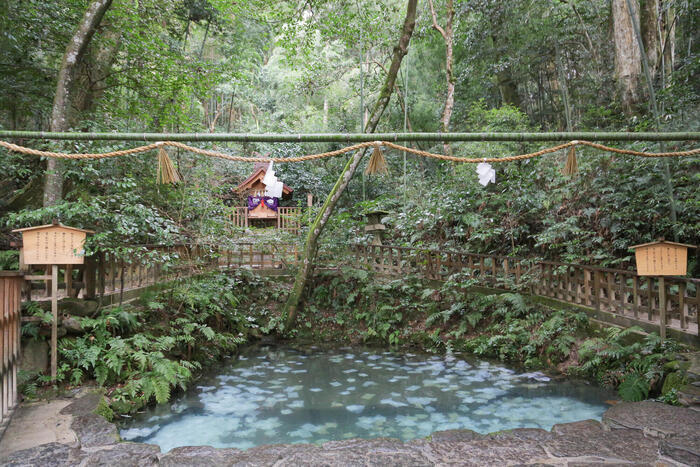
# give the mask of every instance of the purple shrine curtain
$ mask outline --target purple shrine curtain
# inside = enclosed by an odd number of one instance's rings
[[[248,211],[255,209],[262,202],[265,206],[274,211],[278,210],[279,203],[279,199],[275,197],[259,196],[248,196]]]

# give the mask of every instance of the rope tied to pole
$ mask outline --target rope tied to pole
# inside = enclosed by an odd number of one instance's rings
[[[381,146],[407,152],[419,156],[461,163],[479,163],[484,162],[493,163],[510,162],[534,158],[577,146],[588,146],[602,151],[626,155],[651,158],[680,157],[700,155],[700,148],[683,151],[653,153],[615,148],[584,140],[575,140],[534,152],[512,156],[487,158],[469,158],[433,153],[400,145],[387,141],[376,141],[359,143],[332,151],[295,157],[281,158],[270,158],[239,156],[227,154],[221,152],[193,147],[176,141],[162,141],[129,149],[100,153],[66,153],[37,150],[0,140],[0,146],[10,151],[36,156],[71,160],[90,159],[101,159],[132,155],[146,152],[156,149],[162,149],[166,146],[178,148],[196,154],[239,162],[260,162],[293,163],[333,157],[354,151],[371,147],[375,148],[373,155],[378,151],[381,155]],[[375,162],[380,163],[378,155]]]
[[[381,149],[382,141],[378,141],[374,143],[374,149],[371,156],[366,169],[365,172],[366,175],[370,175],[380,173],[384,174],[388,174],[388,169],[385,158]]]

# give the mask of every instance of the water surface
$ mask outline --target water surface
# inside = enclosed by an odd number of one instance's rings
[[[522,427],[551,428],[553,424],[600,418],[608,406],[604,401],[615,397],[606,390],[582,382],[553,380],[541,373],[516,371],[501,364],[461,357],[389,352],[366,348],[346,348],[327,350],[311,347],[302,349],[276,346],[256,346],[248,349],[212,374],[199,380],[186,394],[168,404],[162,404],[134,417],[120,430],[123,439],[158,444],[164,452],[179,446],[204,445],[245,449],[258,445],[277,443],[315,443],[352,438],[392,437],[407,440],[428,436],[435,431],[466,428],[482,433]]]

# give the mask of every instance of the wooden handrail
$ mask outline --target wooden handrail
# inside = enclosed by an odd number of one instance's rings
[[[456,272],[467,270],[483,285],[507,290],[524,288],[534,294],[592,308],[600,312],[608,312],[618,316],[662,326],[660,317],[669,309],[667,323],[683,332],[698,335],[700,312],[700,278],[668,277],[663,282],[657,277],[640,277],[633,271],[526,258],[455,251],[387,245],[368,245],[356,244],[351,246],[354,264],[366,267],[380,273],[403,276],[410,273],[417,273],[428,279],[443,279]],[[523,280],[528,275],[534,275],[536,280]],[[663,290],[658,289],[663,284]]]

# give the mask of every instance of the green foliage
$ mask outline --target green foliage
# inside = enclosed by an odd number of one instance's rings
[[[627,374],[618,387],[618,392],[621,398],[627,401],[632,401],[632,402],[645,400],[648,396],[649,392],[649,382],[645,376],[645,375],[635,372]]]
[[[103,309],[96,318],[81,318],[81,324],[86,334],[76,337],[64,337],[59,342],[60,364],[57,381],[74,385],[93,378],[99,385],[107,388],[105,407],[101,408],[101,415],[108,417],[111,410],[117,413],[132,412],[152,402],[161,403],[167,402],[175,391],[184,390],[197,372],[203,367],[229,355],[247,340],[249,334],[261,326],[267,326],[269,310],[255,305],[256,291],[263,284],[274,289],[266,280],[245,272],[230,275],[212,274],[193,280],[182,281],[171,289],[143,296],[143,307],[118,307]],[[43,376],[40,381],[47,383],[49,377]]]
[[[0,252],[0,270],[19,270],[19,252],[16,250],[4,250]]]
[[[666,364],[676,359],[676,354],[684,348],[672,340],[662,341],[656,334],[650,334],[641,339],[635,339],[630,343],[630,336],[642,330],[634,327],[623,330],[611,327],[606,329],[604,336],[589,339],[582,343],[579,349],[579,365],[575,372],[582,375],[595,377],[603,384],[613,387],[619,387],[620,396],[627,400],[643,400],[650,394],[666,393],[661,389],[667,373],[672,372]],[[676,378],[682,378],[681,374],[671,377],[668,389],[672,388]]]
[[[98,403],[97,407],[95,409],[95,413],[103,417],[108,421],[113,421],[115,414],[114,412],[107,402],[103,396]]]
[[[30,400],[37,398],[39,390],[39,383],[38,379],[39,375],[38,373],[20,369],[17,374],[17,390],[23,397]]]

